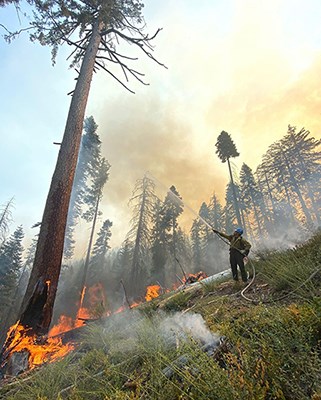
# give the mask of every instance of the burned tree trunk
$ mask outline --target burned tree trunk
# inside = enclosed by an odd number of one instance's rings
[[[67,216],[74,175],[76,167],[83,125],[84,116],[92,78],[96,56],[101,39],[100,33],[101,25],[97,21],[93,27],[91,38],[85,53],[70,107],[63,138],[51,184],[43,216],[34,263],[25,296],[22,304],[20,322],[23,326],[31,328],[34,333],[39,334],[47,333],[51,322],[54,302],[56,294],[61,265]]]

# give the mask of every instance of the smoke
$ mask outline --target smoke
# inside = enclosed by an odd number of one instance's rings
[[[232,1],[229,7],[211,1],[198,8],[190,1],[170,1],[170,14],[165,3],[146,4],[145,10],[148,23],[148,30],[152,32],[160,26],[164,28],[155,39],[155,55],[168,66],[167,70],[141,57],[136,68],[146,73],[147,88],[129,81],[130,87],[136,91],[135,95],[130,94],[101,72],[94,77],[87,115],[93,115],[99,127],[98,131],[102,140],[102,152],[111,164],[110,177],[105,187],[101,207],[105,218],[110,218],[113,222],[111,246],[119,246],[128,231],[131,212],[127,204],[136,181],[149,171],[167,187],[175,185],[181,196],[195,210],[214,193],[224,203],[225,187],[229,178],[226,164],[222,164],[215,153],[215,143],[220,131],[227,130],[231,135],[241,155],[233,161],[240,167],[244,161],[255,170],[268,146],[285,134],[289,123],[310,129],[313,135],[320,133],[319,102],[320,94],[319,75],[321,60],[318,48],[313,48],[310,38],[315,39],[315,19],[303,29],[297,30],[310,17],[319,15],[319,7],[310,7],[290,2],[257,2],[246,0],[241,4]],[[193,216],[184,224],[190,227]]]
[[[101,207],[113,222],[113,230],[112,245],[121,243],[128,228],[131,217],[130,210],[127,204],[137,179],[141,179],[146,172],[150,171],[161,184],[168,188],[172,185],[176,187],[182,198],[187,200],[194,208],[198,209],[202,196],[210,197],[214,188],[210,182],[216,181],[221,188],[225,179],[223,172],[219,177],[213,172],[214,148],[209,150],[207,155],[203,157],[195,150],[193,129],[180,117],[174,114],[170,106],[165,106],[156,96],[147,102],[140,98],[133,101],[119,99],[108,105],[109,111],[100,123],[99,131],[102,138],[104,155],[111,164],[110,177],[106,185]],[[123,106],[126,110],[126,117],[119,117],[118,121],[113,120]],[[166,194],[165,190],[157,188],[162,201]],[[143,114],[139,112],[140,108],[144,110]]]
[[[191,314],[175,313],[174,315],[168,316],[160,322],[159,327],[162,335],[167,338],[169,343],[174,341],[178,338],[185,340],[190,337],[204,344],[213,342],[219,339],[219,335],[212,333],[206,325],[205,321],[201,315],[196,313]]]
[[[284,228],[280,227],[273,233],[275,234],[257,242],[253,249],[254,255],[256,252],[273,251],[280,251],[288,249],[292,249],[311,238],[315,232],[315,231],[304,226],[298,224],[294,225],[294,224]]]
[[[155,40],[155,55],[168,66],[168,71],[142,58],[138,67],[147,74],[151,87],[140,87],[134,84],[135,95],[129,94],[101,74],[97,75],[97,80],[93,85],[91,112],[97,120],[103,143],[103,153],[112,165],[109,181],[106,186],[102,207],[114,223],[112,244],[119,243],[127,229],[130,215],[127,203],[136,180],[141,178],[147,170],[168,187],[174,184],[184,199],[195,209],[214,192],[223,200],[228,174],[226,165],[221,163],[215,154],[216,138],[222,130],[227,130],[232,136],[240,153],[235,162],[240,165],[245,162],[255,169],[270,144],[284,134],[289,123],[306,127],[314,134],[320,131],[319,107],[320,89],[318,84],[321,60],[318,50],[312,47],[308,38],[313,36],[312,25],[298,31],[297,26],[302,25],[301,14],[307,19],[312,13],[311,8],[288,2],[256,2],[248,0],[241,3],[233,2],[228,8],[208,1],[204,7],[196,7],[190,2],[176,1],[170,3],[171,13],[165,12],[167,6],[145,5],[150,29],[161,26],[165,28]]]
[[[143,314],[136,310],[131,310],[111,317],[107,319],[104,329],[105,334],[111,336],[116,335],[118,338],[128,342],[129,338],[132,347],[138,346],[143,337],[148,342],[158,343],[161,341],[167,348],[176,347],[192,338],[201,345],[217,342],[221,336],[210,331],[201,315],[196,313],[195,314],[178,312],[169,316],[162,312],[158,312],[151,318],[146,318]]]

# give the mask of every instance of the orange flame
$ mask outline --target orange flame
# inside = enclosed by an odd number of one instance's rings
[[[53,337],[68,331],[75,328],[83,325],[83,322],[77,325],[76,324],[71,317],[66,316],[62,314],[59,319],[57,324],[53,326],[50,330],[48,335],[49,337]]]
[[[83,303],[86,291],[86,286],[84,286],[82,290],[80,304],[80,308],[81,308]]]
[[[198,282],[206,278],[208,276],[202,271],[200,271],[194,274],[187,274],[189,275],[185,278],[184,279],[184,283],[190,284],[196,282]]]
[[[114,314],[120,313],[126,310],[126,308],[124,305],[120,307],[115,311],[114,310]]]
[[[152,285],[147,287],[146,292],[145,299],[147,302],[152,300],[152,299],[156,298],[160,295],[161,289],[162,288],[158,285]]]
[[[8,333],[7,338],[14,335],[12,340],[7,350],[8,354],[12,354],[14,352],[27,351],[29,354],[28,361],[30,370],[45,362],[52,362],[64,356],[74,349],[74,345],[70,343],[65,345],[62,344],[62,338],[48,338],[45,343],[41,344],[37,343],[37,339],[36,335],[29,335],[27,331],[31,330],[25,328],[17,322],[16,324],[11,327]]]
[[[57,336],[60,334],[84,325],[84,321],[77,318],[90,319],[90,310],[82,306],[83,304],[87,288],[84,286],[81,296],[81,306],[78,311],[76,322],[70,317],[62,315],[59,319],[58,323],[50,329],[45,344],[40,344],[37,337],[28,333],[29,329],[25,329],[18,321],[15,325],[11,327],[7,335],[7,339],[13,337],[6,351],[9,355],[14,352],[27,351],[29,355],[28,361],[30,370],[45,362],[52,362],[64,356],[74,349],[74,344],[69,343],[65,345],[62,344],[62,339]],[[97,284],[92,287],[88,288],[87,294],[88,298],[86,301],[91,307],[100,302],[106,304],[105,293],[102,284]],[[152,285],[147,287],[145,298],[146,302],[158,297],[161,293],[161,287],[158,285]],[[114,314],[124,311],[127,307],[123,306],[114,312]],[[141,303],[134,302],[129,306],[132,308],[139,306]],[[104,316],[109,316],[110,312],[107,311]],[[50,281],[45,282],[49,288]]]
[[[91,319],[92,315],[91,314],[90,309],[92,309],[100,303],[103,305],[107,304],[105,292],[102,283],[96,283],[95,285],[88,288],[86,287],[83,288],[81,295],[80,307],[77,314],[77,319]],[[111,315],[107,310],[104,314],[104,316]],[[84,306],[84,302],[87,306],[88,303],[88,307]],[[86,300],[84,299],[86,294]],[[80,323],[81,326],[84,323]]]

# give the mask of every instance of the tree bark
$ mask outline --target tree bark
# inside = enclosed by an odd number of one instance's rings
[[[92,29],[92,35],[85,53],[70,106],[63,138],[45,207],[33,267],[24,299],[22,305],[20,323],[31,328],[32,332],[38,334],[43,334],[47,333],[51,322],[53,309],[60,273],[63,250],[65,230],[70,198],[77,161],[83,126],[83,122],[93,74],[95,59],[101,39],[100,32],[102,24],[96,21]]]

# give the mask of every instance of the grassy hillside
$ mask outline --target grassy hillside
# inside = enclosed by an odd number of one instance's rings
[[[63,360],[40,368],[3,385],[0,390],[0,398],[20,400],[33,399],[43,400],[56,399],[88,400],[99,399],[144,399],[148,400],[201,399],[298,399],[321,400],[321,233],[307,243],[293,250],[261,255],[261,259],[247,266],[251,272],[254,265],[257,275],[254,281],[244,294],[247,299],[240,295],[245,286],[227,280],[191,288],[150,302],[139,308],[110,318],[102,324],[88,326],[78,349]],[[208,338],[220,341],[220,345],[210,354],[204,351],[204,344]]]

